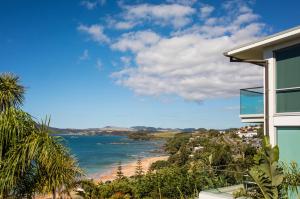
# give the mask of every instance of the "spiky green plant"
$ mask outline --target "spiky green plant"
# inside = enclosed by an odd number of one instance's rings
[[[255,163],[256,165],[251,168],[249,172],[250,175],[253,179],[259,188],[257,191],[259,197],[267,199],[276,199],[280,198],[281,188],[284,176],[283,172],[278,163],[279,159],[279,150],[278,146],[271,147],[268,140],[269,139],[265,138],[263,146],[259,152],[259,153],[254,156]]]
[[[4,73],[0,75],[0,111],[3,111],[11,107],[18,107],[23,104],[24,98],[24,94],[25,90],[23,86],[19,83],[19,77],[10,73]]]
[[[9,196],[21,198],[22,197],[30,197],[37,193],[53,193],[53,198],[56,198],[56,193],[71,188],[76,180],[81,176],[82,172],[78,166],[75,158],[71,156],[67,148],[65,148],[60,139],[49,135],[48,123],[37,124],[30,115],[19,109],[23,101],[24,88],[19,83],[19,78],[11,74],[2,74],[0,77],[0,198],[6,198]]]
[[[293,161],[289,164],[285,163],[282,163],[282,165],[284,172],[283,188],[283,192],[286,196],[287,197],[292,197],[300,199],[300,190],[299,192],[300,184],[300,169],[298,166],[297,162]]]

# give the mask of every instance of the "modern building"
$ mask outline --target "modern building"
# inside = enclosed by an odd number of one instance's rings
[[[280,149],[280,160],[287,162],[296,161],[300,165],[300,73],[300,26],[267,37],[254,42],[239,46],[224,53],[225,56],[229,57],[231,62],[241,62],[253,64],[261,66],[264,72],[263,83],[262,87],[246,88],[240,89],[240,117],[243,123],[264,123],[264,133],[270,138],[271,145],[278,145]],[[199,194],[199,199],[208,199],[233,198],[232,193],[236,186],[214,190],[204,191]],[[251,65],[245,65],[245,67],[251,67]]]
[[[237,47],[224,53],[225,56],[229,57],[231,62],[242,62],[254,64],[261,66],[264,71],[264,85],[261,87],[242,89],[240,91],[240,115],[242,122],[264,123],[265,134],[269,136],[272,145],[278,145],[280,149],[280,159],[285,162],[296,161],[300,164],[300,158],[299,154],[300,148],[300,26],[276,34],[248,44]],[[248,64],[244,67],[251,67]]]

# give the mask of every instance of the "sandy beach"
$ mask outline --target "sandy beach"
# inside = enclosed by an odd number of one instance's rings
[[[111,181],[115,179],[116,179],[116,177],[117,169],[118,165],[114,165],[110,170],[103,173],[95,174],[91,177],[93,178],[95,182],[98,182],[103,181],[101,182]],[[152,163],[153,163],[159,160],[167,160],[168,158],[168,156],[161,156],[157,157],[149,157],[141,159],[142,167],[144,172],[147,172]],[[137,162],[135,161],[127,164],[123,164],[122,167],[122,171],[124,175],[125,176],[129,177],[134,175],[136,170]]]
[[[101,182],[111,181],[115,179],[116,179],[117,168],[118,166],[117,163],[114,167],[113,165],[112,168],[105,172],[92,175],[93,176],[90,176],[94,181],[96,183],[103,181]],[[159,160],[167,160],[168,158],[168,156],[160,156],[156,157],[148,157],[141,159],[142,167],[144,172],[147,172],[152,163],[153,163]],[[129,177],[135,174],[136,167],[137,165],[137,161],[134,161],[126,164],[122,164],[122,171],[124,175],[125,176]],[[36,199],[50,199],[51,197],[51,195],[46,195],[48,196],[37,196]],[[72,192],[72,198],[76,198],[75,199],[80,198],[82,197],[76,196],[74,192]]]

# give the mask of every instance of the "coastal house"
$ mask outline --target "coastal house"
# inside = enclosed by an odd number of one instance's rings
[[[300,150],[300,26],[269,36],[254,42],[239,46],[224,53],[232,62],[243,62],[261,66],[264,73],[262,87],[244,88],[240,89],[240,117],[243,123],[263,123],[265,135],[269,136],[272,145],[278,145],[280,149],[280,160],[287,162],[296,161],[300,165],[300,157],[298,154]],[[213,198],[233,198],[229,193],[223,193],[213,194],[210,192],[202,192],[198,195],[200,199],[204,198],[208,199]],[[246,63],[244,67],[252,67]]]
[[[237,134],[240,138],[254,138],[252,137],[257,136],[257,132],[253,131],[245,131],[247,132],[238,131]]]
[[[240,62],[249,63],[261,66],[264,71],[264,85],[261,87],[249,88],[240,90],[240,117],[242,122],[253,123],[264,123],[264,129],[265,135],[269,136],[272,145],[278,145],[280,149],[280,159],[286,162],[295,161],[300,163],[300,158],[297,153],[300,149],[300,27],[296,27],[248,44],[237,47],[224,53],[225,56],[229,57],[231,62]],[[244,67],[251,67],[248,64]]]

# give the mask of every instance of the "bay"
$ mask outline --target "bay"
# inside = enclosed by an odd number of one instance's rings
[[[161,148],[164,143],[164,140],[146,141],[138,141],[129,139],[125,136],[107,135],[58,135],[65,139],[64,143],[70,148],[72,154],[75,155],[79,162],[79,165],[85,170],[88,175],[104,172],[114,166],[119,162],[124,163],[135,161],[140,157],[148,157],[157,156],[161,155],[161,152],[156,152]]]

